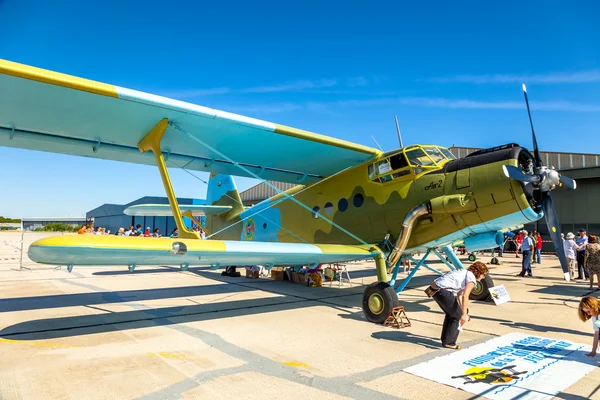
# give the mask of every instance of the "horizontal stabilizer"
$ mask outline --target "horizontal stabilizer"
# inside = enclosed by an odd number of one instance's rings
[[[140,204],[131,206],[124,210],[124,214],[132,216],[172,216],[173,214],[170,205],[166,204]],[[209,216],[222,214],[227,212],[232,209],[232,206],[202,205],[180,205],[179,208],[182,214],[189,212],[194,216]]]

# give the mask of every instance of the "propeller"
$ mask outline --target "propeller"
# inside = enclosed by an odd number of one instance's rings
[[[529,103],[528,98],[526,85],[522,83],[522,87],[526,103],[529,120],[532,132],[532,138],[534,149],[533,148],[536,165],[539,167],[544,165],[541,158],[539,151],[536,137],[532,120]]]
[[[540,203],[545,215],[545,220],[562,268],[566,282],[571,280],[562,240],[559,222],[554,203],[549,193],[557,187],[561,187],[567,190],[576,190],[576,181],[557,172],[553,167],[545,166],[540,155],[531,115],[526,86],[522,86],[532,133],[533,149],[533,153],[536,164],[535,172],[531,171],[527,173],[521,169],[516,167],[507,165],[503,166],[504,174],[508,177],[516,180],[522,182],[527,193],[531,194],[535,194],[534,198]]]
[[[539,183],[540,177],[536,175],[531,175],[527,174],[520,168],[508,165],[503,165],[503,169],[505,176],[526,183]]]
[[[562,268],[564,273],[565,280],[570,281],[570,276],[568,268],[568,264],[565,253],[560,230],[560,226],[553,200],[549,193],[550,192],[544,192],[542,200],[542,207],[544,211],[546,223],[560,262]]]

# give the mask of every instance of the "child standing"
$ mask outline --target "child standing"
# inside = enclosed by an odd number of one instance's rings
[[[598,346],[599,339],[600,323],[599,314],[600,316],[600,301],[592,296],[587,296],[582,298],[580,302],[578,311],[579,317],[583,322],[591,319],[594,331],[594,336],[593,341],[592,350],[587,356],[591,357],[595,357]]]

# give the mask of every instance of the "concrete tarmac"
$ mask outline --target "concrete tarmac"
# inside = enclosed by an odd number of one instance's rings
[[[130,274],[125,267],[75,267],[72,274],[61,268],[32,263],[26,256],[27,245],[48,233],[25,233],[23,269],[20,260],[21,232],[2,232],[0,240],[0,399],[296,399],[412,399],[435,398],[474,399],[472,394],[404,373],[402,369],[451,352],[439,343],[443,314],[437,305],[422,292],[436,276],[420,270],[400,297],[413,326],[399,330],[365,322],[361,309],[363,287],[376,280],[373,262],[349,263],[352,285],[312,288],[268,278],[253,279],[224,277],[207,267],[191,267],[186,273],[173,266],[140,267]],[[591,324],[579,322],[576,308],[581,297],[590,293],[587,282],[565,283],[556,256],[544,255],[541,265],[533,265],[534,278],[517,278],[521,260],[506,254],[500,267],[489,265],[495,284],[504,284],[513,300],[501,306],[477,301],[470,306],[472,318],[458,339],[464,348],[514,331],[588,344],[592,342]],[[598,368],[557,396],[563,399],[600,399],[600,372]],[[435,267],[447,271],[440,262]],[[480,260],[490,261],[488,254]]]

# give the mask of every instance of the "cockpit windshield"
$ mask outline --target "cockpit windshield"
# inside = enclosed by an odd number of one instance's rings
[[[429,171],[440,169],[447,161],[455,159],[451,152],[445,148],[430,145],[426,146],[418,145],[412,145],[396,151],[383,154],[379,160],[368,166],[368,175],[370,179],[376,182],[383,183],[396,179],[409,176],[415,177]]]

